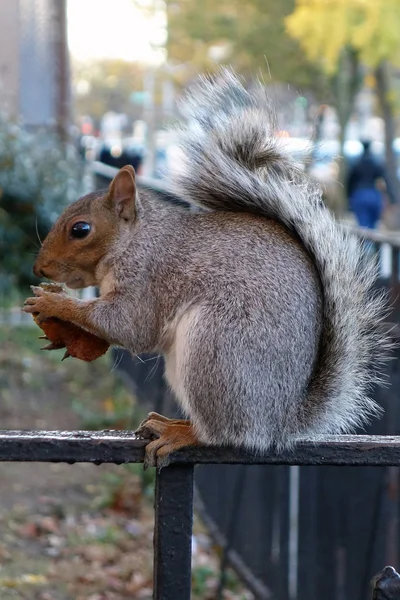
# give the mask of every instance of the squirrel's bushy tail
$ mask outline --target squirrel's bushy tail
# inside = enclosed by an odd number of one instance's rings
[[[294,163],[280,145],[280,140],[274,135],[274,114],[259,102],[259,90],[254,93],[247,92],[236,75],[229,70],[222,70],[214,80],[203,79],[187,99],[184,106],[189,125],[183,133],[184,169],[174,176],[175,188],[184,199],[203,208],[220,211],[251,212],[279,221],[296,233],[315,262],[321,279],[324,299],[324,319],[319,360],[309,387],[299,425],[299,432],[330,433],[346,432],[364,423],[380,409],[368,395],[372,385],[380,381],[380,369],[390,344],[388,338],[383,332],[382,321],[386,311],[385,297],[372,291],[376,275],[375,263],[365,255],[359,241],[337,223],[321,200],[321,190]]]

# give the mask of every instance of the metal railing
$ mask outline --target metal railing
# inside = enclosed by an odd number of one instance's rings
[[[194,467],[199,464],[241,464],[264,465],[400,466],[400,436],[331,436],[320,440],[300,438],[294,450],[278,454],[272,453],[255,455],[250,452],[234,448],[197,447],[179,451],[172,455],[170,465],[157,472],[155,490],[153,600],[191,600],[191,551],[192,543]],[[130,432],[110,431],[97,432],[81,431],[74,432],[24,431],[6,431],[0,431],[0,461],[61,462],[72,464],[77,462],[122,464],[143,462],[146,441]],[[399,599],[399,579],[394,570],[388,569],[377,577],[373,593],[373,600]]]

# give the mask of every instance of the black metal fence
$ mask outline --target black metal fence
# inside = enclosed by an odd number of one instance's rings
[[[356,470],[339,461],[340,466],[301,467],[297,455],[291,466],[247,465],[227,466],[223,464],[201,466],[196,469],[196,506],[215,539],[224,549],[221,564],[221,595],[224,584],[224,572],[229,561],[258,599],[276,598],[280,600],[362,600],[369,597],[369,583],[372,576],[387,563],[398,565],[400,561],[399,466],[377,466],[361,461]],[[152,409],[170,416],[180,414],[173,398],[164,383],[162,359],[151,357],[132,358],[125,353],[118,358],[120,370],[134,388],[138,398]],[[380,265],[379,285],[389,289],[394,307],[393,320],[400,323],[399,237],[355,231],[367,238],[371,252],[379,253]],[[375,397],[385,409],[385,417],[371,426],[367,433],[378,435],[400,434],[399,395],[400,386],[399,351],[387,369],[391,384],[387,389],[375,391]],[[166,200],[175,200],[159,182],[139,178],[139,185],[152,189]],[[116,171],[105,173],[102,165],[95,165],[99,188],[105,186]],[[320,465],[332,464],[321,459]],[[392,335],[398,335],[396,326]]]
[[[195,465],[215,463],[220,466],[224,464],[238,464],[242,468],[254,468],[269,465],[277,472],[280,465],[290,465],[293,469],[301,465],[309,465],[321,470],[321,465],[349,466],[362,468],[366,465],[377,467],[396,468],[400,463],[400,437],[390,436],[333,436],[316,444],[314,440],[305,439],[299,442],[295,452],[255,456],[250,453],[227,448],[194,448],[177,452],[172,457],[170,466],[157,473],[155,492],[154,567],[153,600],[191,600],[191,557],[193,506],[193,478]],[[138,438],[130,432],[78,432],[0,431],[0,461],[66,462],[72,464],[76,462],[107,463],[143,462],[145,440]],[[376,578],[373,594],[374,600],[397,599],[400,583],[399,575],[392,569],[387,569]],[[282,595],[279,589],[267,592],[267,597],[281,599]],[[281,496],[280,507],[285,508],[283,489],[278,485],[278,492]],[[310,562],[309,578],[313,579],[315,575],[315,563]],[[246,531],[247,538],[252,539],[251,532]]]

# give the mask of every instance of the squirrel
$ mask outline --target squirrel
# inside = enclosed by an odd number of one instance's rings
[[[322,201],[321,190],[290,157],[275,134],[275,114],[260,103],[258,91],[248,91],[233,70],[223,68],[215,78],[203,78],[186,99],[185,110],[190,122],[181,132],[184,165],[174,173],[171,185],[179,196],[198,210],[189,210],[164,202],[147,191],[137,191],[133,167],[122,167],[106,190],[86,195],[67,207],[46,237],[34,265],[34,273],[74,289],[98,285],[101,296],[87,301],[33,287],[35,296],[26,301],[24,311],[68,321],[134,354],[156,352],[164,354],[166,379],[188,420],[172,420],[152,412],[137,431],[151,440],[146,447],[146,465],[166,466],[170,453],[183,447],[203,444],[238,446],[258,452],[291,448],[298,437],[349,432],[381,411],[369,394],[372,385],[380,382],[382,368],[390,343],[381,328],[387,304],[383,295],[372,291],[376,275],[375,263],[363,252],[362,244],[336,221]]]

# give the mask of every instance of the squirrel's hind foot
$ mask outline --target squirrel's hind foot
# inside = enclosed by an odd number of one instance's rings
[[[160,469],[168,465],[170,461],[169,457],[171,453],[182,448],[199,444],[199,441],[195,433],[191,422],[186,420],[173,420],[153,412],[148,415],[135,433],[150,440],[145,449],[144,468],[154,466]]]

